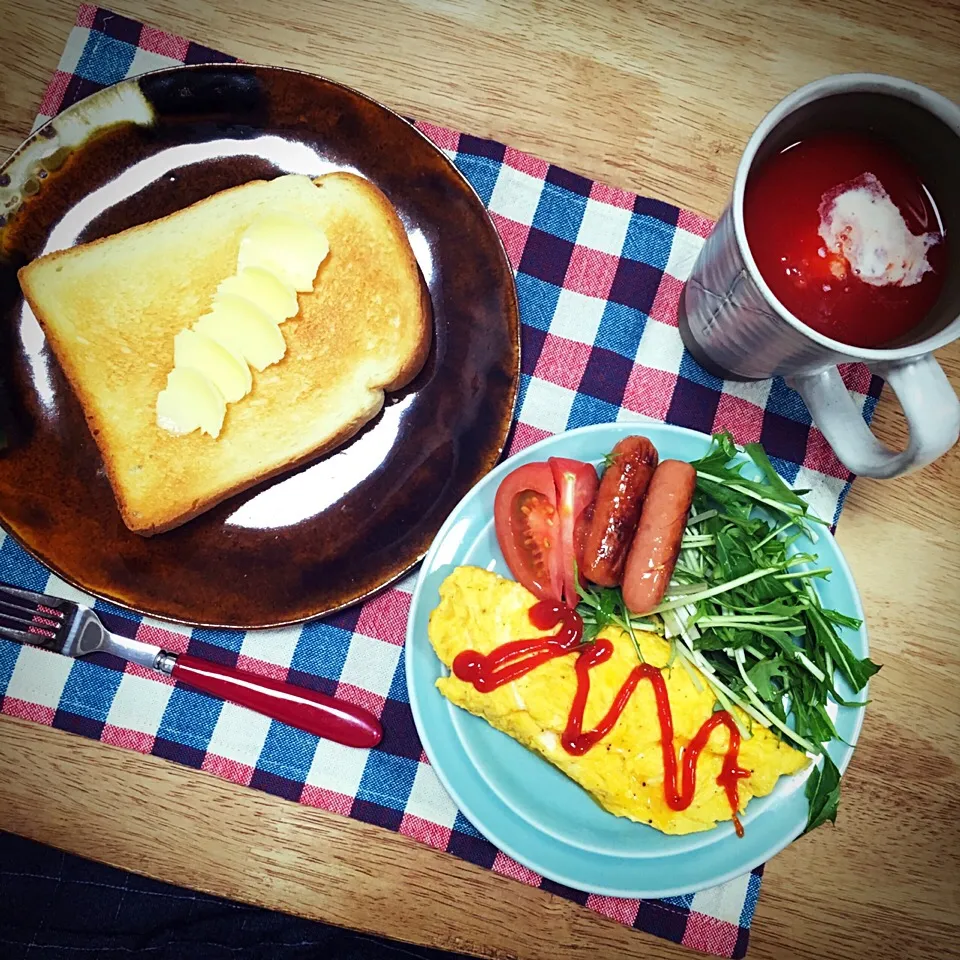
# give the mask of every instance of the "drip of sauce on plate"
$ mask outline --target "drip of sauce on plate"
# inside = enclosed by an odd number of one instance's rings
[[[660,727],[665,777],[664,781],[665,801],[672,810],[682,811],[691,805],[695,792],[697,760],[717,726],[726,726],[729,738],[723,765],[716,782],[726,791],[738,837],[744,833],[737,815],[739,807],[738,781],[750,773],[738,765],[740,734],[734,719],[728,711],[716,711],[703,723],[678,760],[674,746],[673,718],[666,685],[660,670],[647,663],[638,664],[627,677],[606,714],[593,730],[583,731],[583,722],[590,686],[590,670],[609,659],[613,652],[613,645],[607,638],[599,638],[589,645],[582,644],[583,624],[578,614],[564,605],[545,600],[533,604],[529,612],[530,623],[537,629],[559,628],[555,634],[506,642],[487,654],[467,649],[456,656],[452,666],[454,676],[483,693],[490,692],[523,676],[552,659],[579,651],[575,667],[577,686],[561,741],[564,749],[571,755],[582,756],[612,731],[641,680],[649,680],[654,690]]]

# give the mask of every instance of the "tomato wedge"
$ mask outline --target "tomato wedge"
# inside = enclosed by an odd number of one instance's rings
[[[509,569],[517,580],[540,599],[561,601],[562,591],[560,520],[553,474],[548,463],[534,463],[519,467],[502,479],[496,494],[494,508],[496,537]]]
[[[584,513],[593,504],[600,481],[592,464],[564,458],[549,458],[549,464],[555,485],[560,524],[560,561],[563,601],[573,609],[579,602],[574,569],[579,569],[583,538],[585,534],[586,525],[583,521]],[[581,584],[586,582],[580,577]]]

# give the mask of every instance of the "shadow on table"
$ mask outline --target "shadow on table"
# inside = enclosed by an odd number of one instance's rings
[[[460,955],[393,942],[193,892],[88,861],[0,831],[0,956],[5,960],[101,960],[141,956],[147,960],[301,960],[328,960],[467,960]]]

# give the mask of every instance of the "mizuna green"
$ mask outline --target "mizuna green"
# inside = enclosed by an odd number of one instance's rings
[[[812,755],[822,755],[821,765],[812,772],[806,788],[810,808],[807,831],[836,816],[839,799],[839,771],[822,747],[837,736],[827,705],[857,706],[836,692],[835,677],[838,673],[859,693],[879,667],[870,660],[857,658],[839,634],[838,627],[860,628],[860,620],[823,607],[812,581],[830,576],[831,568],[818,567],[816,554],[788,551],[802,534],[816,542],[814,526],[824,522],[811,515],[802,491],[793,491],[782,481],[759,443],[742,447],[761,475],[760,481],[745,478],[737,446],[729,433],[717,433],[706,455],[694,463],[698,481],[677,564],[663,602],[644,618],[629,616],[620,589],[590,586],[581,590],[577,611],[584,621],[584,639],[590,641],[607,624],[622,627],[635,639],[636,630],[654,631],[672,642],[671,663],[697,669],[716,697],[716,710],[738,706],[749,719],[740,732],[748,737],[753,723],[758,723]]]

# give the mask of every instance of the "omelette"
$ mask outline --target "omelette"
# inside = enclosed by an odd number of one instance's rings
[[[579,757],[568,752],[561,742],[577,687],[576,654],[570,653],[540,664],[523,676],[485,693],[452,674],[438,678],[436,686],[450,702],[476,715],[546,759],[586,790],[608,812],[651,826],[667,834],[684,834],[706,830],[732,817],[731,802],[718,780],[731,736],[722,725],[713,730],[697,762],[694,796],[685,810],[674,810],[667,804],[660,722],[652,683],[640,681],[611,731]],[[435,652],[448,668],[464,650],[486,655],[505,642],[552,635],[557,629],[539,630],[530,624],[529,609],[538,601],[524,586],[480,568],[457,567],[440,586],[441,601],[430,617],[428,635]],[[693,667],[689,672],[678,663],[668,667],[670,643],[653,633],[635,632],[644,661],[662,671],[673,719],[675,749],[681,754],[714,710],[715,696]],[[741,740],[738,763],[744,775],[738,780],[739,812],[743,811],[752,797],[769,794],[780,776],[794,774],[806,765],[807,757],[755,723],[750,734]],[[608,627],[598,635],[614,645],[611,657],[589,670],[590,688],[583,718],[583,730],[592,730],[606,714],[625,681],[639,663],[632,639],[621,629]],[[741,726],[748,728],[750,721],[740,713]]]

